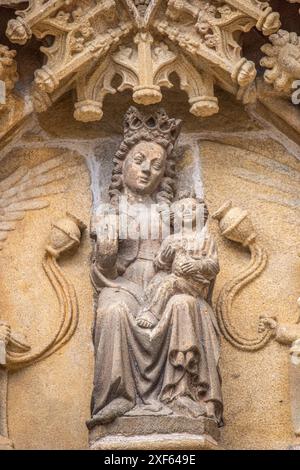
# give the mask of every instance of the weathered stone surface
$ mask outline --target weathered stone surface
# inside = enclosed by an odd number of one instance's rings
[[[204,200],[198,197],[191,181],[186,184],[185,192],[175,198],[176,184],[176,162],[182,154],[176,147],[182,121],[168,117],[163,109],[141,111],[131,106],[124,118],[124,137],[114,157],[111,181],[108,189],[109,199],[95,206],[91,226],[91,237],[93,241],[93,253],[91,267],[91,280],[97,297],[93,335],[95,351],[95,368],[91,418],[87,423],[90,432],[101,424],[110,438],[114,429],[109,426],[120,416],[153,417],[152,427],[156,419],[158,423],[157,434],[189,433],[182,418],[212,418],[218,426],[222,425],[223,406],[219,365],[219,333],[210,300],[214,282],[219,270],[216,246],[207,229],[208,212]],[[175,430],[162,416],[174,415]],[[139,440],[149,433],[146,426],[145,432],[140,428]],[[124,432],[134,436],[129,426]]]
[[[199,451],[208,450],[221,450],[216,441],[213,440],[210,436],[202,435],[192,435],[181,433],[179,434],[155,434],[148,436],[138,437],[140,436],[130,437],[117,436],[115,437],[107,437],[99,441],[92,445],[91,450],[116,450],[120,451],[125,450],[142,450],[146,451],[157,450],[174,450],[178,451],[189,450]]]
[[[266,269],[260,278],[256,280],[239,293],[232,310],[232,320],[236,329],[246,338],[258,335],[257,327],[260,315],[276,316],[280,322],[294,324],[298,318],[296,304],[299,291],[299,261],[297,256],[298,234],[298,215],[294,208],[294,200],[298,191],[299,165],[298,160],[289,153],[288,149],[267,139],[266,133],[259,139],[254,135],[244,134],[244,138],[237,140],[235,136],[220,137],[214,136],[214,141],[201,141],[201,152],[204,183],[208,206],[211,211],[218,208],[220,204],[220,193],[225,200],[233,197],[234,202],[248,210],[259,234],[259,240],[268,251],[269,260]],[[224,394],[224,399],[228,406],[225,410],[226,426],[222,433],[221,446],[227,448],[285,449],[294,440],[290,404],[290,389],[288,349],[271,342],[266,348],[252,355],[235,349],[225,341],[222,345],[222,363]],[[231,279],[245,268],[249,260],[247,253],[232,243],[221,239],[217,236],[222,270],[216,284],[216,298],[226,279]],[[211,226],[211,231],[217,235],[217,226]],[[290,301],[287,303],[284,292],[288,292]],[[280,231],[280,235],[276,233],[276,226]],[[235,429],[232,433],[229,428]]]
[[[65,346],[53,356],[37,364],[9,375],[8,415],[8,428],[10,437],[17,449],[46,448],[85,448],[87,441],[87,435],[84,422],[88,418],[89,400],[84,400],[89,395],[92,379],[92,347],[90,335],[90,326],[92,322],[92,311],[85,306],[87,297],[92,303],[92,294],[90,289],[87,262],[90,250],[89,244],[85,235],[82,247],[73,257],[63,259],[61,265],[67,278],[74,286],[78,297],[80,316],[74,340]],[[60,218],[67,211],[76,214],[88,224],[91,201],[89,187],[90,181],[83,158],[77,153],[64,148],[48,149],[40,144],[33,148],[24,142],[2,161],[1,173],[2,177],[8,175],[21,164],[30,169],[64,154],[62,167],[58,168],[60,175],[59,181],[52,183],[52,194],[42,199],[49,202],[49,210],[45,209],[29,213],[19,222],[16,230],[10,234],[1,253],[2,268],[5,272],[6,286],[2,292],[1,305],[1,320],[7,320],[14,331],[20,332],[25,335],[33,350],[41,350],[57,330],[61,320],[58,301],[42,267],[44,252],[52,222]],[[32,424],[31,433],[28,433],[28,421]],[[73,429],[70,434],[66,433],[66,428]],[[85,404],[78,410],[78,402]],[[20,408],[23,412],[20,420]]]
[[[218,447],[217,443],[220,437],[220,432],[215,422],[211,420],[201,417],[196,419],[192,418],[169,416],[162,416],[158,417],[150,416],[145,416],[141,417],[125,417],[119,418],[109,425],[103,426],[99,425],[92,430],[90,434],[90,446],[92,450],[115,448],[121,448],[136,449],[140,448],[149,449],[175,449],[179,447],[181,449],[214,448]]]
[[[35,71],[33,99],[37,111],[42,112],[49,108],[63,93],[74,88],[77,94],[74,117],[83,122],[97,121],[103,117],[103,101],[106,95],[131,89],[135,103],[147,105],[158,103],[162,100],[161,87],[173,87],[169,77],[175,71],[179,79],[181,88],[188,94],[191,113],[197,116],[208,117],[218,112],[218,101],[214,94],[214,85],[218,84],[235,95],[245,103],[256,99],[252,84],[256,76],[255,64],[242,56],[237,33],[248,31],[255,26],[266,36],[276,32],[281,25],[278,12],[273,12],[268,2],[253,0],[249,4],[244,0],[226,1],[215,4],[204,4],[198,0],[191,4],[185,1],[169,0],[165,3],[155,0],[139,9],[131,0],[120,2],[117,9],[115,0],[108,0],[99,3],[92,0],[86,2],[84,10],[71,0],[66,7],[62,2],[47,1],[41,13],[39,0],[30,0],[27,9],[16,12],[16,17],[8,22],[6,34],[12,43],[25,45],[33,35],[40,39],[48,35],[53,36],[53,46],[41,49],[47,56],[47,62],[42,68]],[[121,77],[121,83],[117,88],[112,85],[113,79],[117,74]]]
[[[169,116],[184,120],[180,142],[184,152],[177,166],[178,192],[194,185],[198,196],[204,197],[212,214],[226,201],[232,200],[233,206],[247,212],[256,235],[256,243],[267,255],[257,272],[258,257],[234,235],[234,241],[211,219],[210,230],[218,244],[221,270],[214,289],[213,304],[220,313],[228,308],[231,333],[239,342],[222,340],[221,370],[225,405],[225,427],[220,430],[221,444],[216,446],[219,436],[214,424],[172,415],[159,417],[161,428],[154,427],[150,417],[127,416],[104,426],[97,425],[91,433],[94,449],[199,449],[214,448],[237,449],[299,449],[299,365],[299,311],[297,307],[300,274],[299,249],[299,178],[300,110],[291,100],[294,80],[299,80],[299,0],[271,0],[273,12],[256,0],[209,1],[208,9],[201,0],[157,2],[122,0],[119,10],[112,8],[114,2],[87,0],[85,12],[73,7],[81,2],[47,1],[42,17],[38,13],[38,1],[30,1],[29,10],[17,13],[26,6],[24,2],[2,0],[0,10],[0,90],[6,84],[5,103],[0,104],[0,245],[1,291],[0,310],[0,449],[88,449],[88,435],[85,423],[89,419],[94,367],[94,355],[91,332],[94,322],[92,289],[89,278],[91,245],[88,234],[84,232],[80,248],[73,256],[60,258],[59,265],[67,282],[73,285],[78,298],[79,322],[70,341],[43,361],[19,370],[8,371],[11,348],[24,348],[22,354],[40,351],[47,345],[59,327],[61,319],[58,299],[41,265],[52,223],[62,218],[68,210],[89,226],[92,209],[107,199],[113,158],[122,139],[122,117],[135,100],[143,106],[160,101]],[[7,220],[9,202],[25,204],[21,220]],[[61,160],[61,165],[35,179],[34,173],[55,159]],[[249,339],[261,338],[267,336],[265,347],[249,353]],[[19,171],[25,167],[24,180],[7,185],[7,178]],[[248,284],[240,281],[246,268],[249,275]],[[17,44],[4,37],[9,20],[10,36]],[[173,438],[164,433],[167,420]],[[144,422],[149,433],[140,436]],[[33,100],[39,111],[47,110],[38,114],[33,110]],[[55,52],[52,40],[61,47]]]

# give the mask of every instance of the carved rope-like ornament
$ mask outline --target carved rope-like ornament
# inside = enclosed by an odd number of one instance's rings
[[[14,447],[12,442],[9,438],[7,419],[7,371],[20,369],[41,361],[52,355],[69,341],[75,333],[78,324],[79,314],[77,299],[75,289],[65,276],[57,261],[60,256],[65,253],[78,248],[80,244],[82,232],[87,227],[79,220],[68,213],[66,216],[52,225],[49,243],[46,247],[43,268],[56,294],[58,300],[60,313],[60,323],[53,337],[40,349],[34,350],[18,335],[12,332],[8,324],[0,321],[0,449],[10,449]]]
[[[79,247],[80,243],[81,235],[86,226],[83,223],[72,215],[68,214],[66,216],[55,223],[52,226],[49,244],[46,247],[45,257],[43,263],[43,268],[56,294],[59,303],[60,315],[61,318],[59,326],[53,337],[41,350],[31,352],[25,344],[20,344],[12,335],[8,340],[7,349],[7,357],[6,366],[9,370],[14,369],[23,368],[45,359],[53,354],[71,339],[77,327],[79,315],[76,295],[74,287],[66,278],[57,261],[62,254]]]
[[[259,337],[255,338],[247,338],[241,332],[236,329],[231,320],[231,314],[234,301],[239,292],[261,275],[267,264],[268,256],[265,250],[256,240],[257,236],[247,211],[237,208],[232,207],[231,200],[220,208],[212,217],[219,221],[222,235],[228,239],[239,243],[248,248],[251,254],[251,259],[247,267],[233,279],[227,282],[220,292],[217,302],[216,309],[219,326],[225,338],[235,347],[244,351],[256,351],[262,348],[269,342],[272,337],[271,331],[263,331]]]

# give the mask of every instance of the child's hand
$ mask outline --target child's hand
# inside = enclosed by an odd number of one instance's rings
[[[198,268],[196,264],[193,262],[186,262],[182,264],[180,266],[183,273],[187,274],[191,274],[197,272]]]
[[[170,245],[169,245],[165,248],[164,248],[161,254],[164,259],[170,259],[174,256],[175,252],[175,248]]]

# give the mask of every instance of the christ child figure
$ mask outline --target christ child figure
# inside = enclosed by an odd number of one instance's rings
[[[208,233],[206,225],[208,217],[208,212],[204,201],[186,193],[182,193],[177,200],[171,205],[171,218],[173,219],[174,233],[165,238],[154,261],[154,266],[158,272],[151,281],[145,292],[145,302],[137,316],[137,324],[142,328],[150,329],[155,327],[159,322],[171,297],[177,294],[186,294],[198,298],[208,299],[212,284],[219,270],[216,247],[212,238]]]

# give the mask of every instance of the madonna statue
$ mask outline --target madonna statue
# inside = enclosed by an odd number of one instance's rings
[[[221,381],[219,370],[219,331],[211,304],[211,294],[219,268],[215,244],[205,226],[192,249],[186,247],[178,234],[174,234],[174,224],[171,217],[169,236],[163,240],[163,217],[158,218],[156,236],[141,234],[141,225],[137,224],[133,208],[142,207],[143,221],[148,220],[154,209],[160,214],[175,203],[177,211],[188,211],[188,202],[192,201],[192,211],[199,206],[203,211],[204,203],[189,197],[175,198],[176,180],[175,154],[174,147],[180,132],[181,122],[169,118],[162,109],[145,114],[132,107],[126,114],[124,122],[124,139],[113,160],[114,166],[109,192],[110,197],[109,212],[93,219],[92,236],[94,243],[91,276],[96,295],[96,313],[93,336],[95,351],[95,367],[92,403],[92,417],[87,424],[91,432],[96,427],[104,429],[125,418],[138,419],[141,424],[148,416],[161,422],[162,417],[169,417],[173,419],[208,420],[217,427],[222,424],[222,404]],[[119,220],[127,219],[127,236],[121,228]],[[155,299],[155,291],[164,294],[163,300],[158,305]],[[181,236],[186,240],[192,237],[191,232]],[[121,201],[126,200],[125,210]]]

